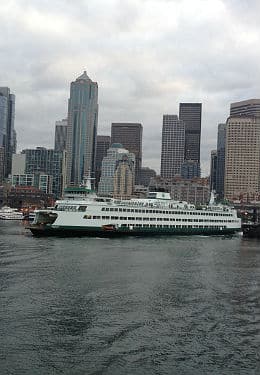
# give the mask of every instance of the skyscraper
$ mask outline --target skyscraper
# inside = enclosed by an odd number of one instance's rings
[[[172,178],[176,175],[180,175],[181,171],[181,166],[184,160],[184,151],[185,133],[184,122],[181,120],[179,120],[177,115],[163,115],[162,139],[161,158],[161,177],[166,178]]]
[[[212,150],[211,152],[211,156],[210,173],[210,191],[216,191],[216,181],[217,163],[217,150]]]
[[[230,108],[230,116],[256,116],[260,117],[260,99],[248,99],[250,100],[246,100],[238,102],[231,103]]]
[[[185,125],[185,149],[184,160],[192,160],[196,161],[200,163],[200,151],[201,129],[201,121],[202,103],[180,103],[179,110],[179,119],[183,121]]]
[[[142,164],[142,136],[143,128],[140,123],[112,123],[111,130],[111,144],[115,143],[119,143],[131,153],[135,153],[135,184],[139,184],[140,175],[140,171]]]
[[[68,160],[67,163],[67,185],[78,185],[82,183],[85,177],[90,175],[94,176],[95,168],[96,137],[97,133],[98,115],[98,85],[90,79],[85,70],[84,73],[71,83],[70,90],[70,94],[68,110],[68,122],[67,145]]]
[[[107,156],[104,157],[102,161],[101,178],[98,187],[98,193],[105,196],[108,195],[112,195],[114,191],[114,182],[116,169],[118,165],[118,160],[124,160],[124,165],[128,164],[131,165],[131,170],[134,175],[135,156],[134,153],[129,153],[129,151],[125,149],[122,145],[118,143],[114,143],[107,151]],[[116,179],[117,183],[121,182],[121,177]],[[121,167],[119,172],[121,175],[122,169],[121,171]],[[132,185],[135,183],[132,181]]]
[[[12,164],[12,154],[15,153],[16,141],[16,134],[14,128],[15,106],[15,95],[11,94],[9,87],[0,87],[0,147],[4,147],[4,177],[8,177],[9,174],[11,174]]]
[[[96,157],[96,164],[95,183],[97,187],[100,179],[102,163],[103,158],[107,155],[107,150],[108,150],[110,146],[111,136],[97,135]]]
[[[68,122],[67,119],[61,119],[63,120],[56,121],[55,124],[55,143],[54,147],[55,151],[62,151],[66,150],[67,129]]]
[[[260,117],[239,116],[237,117],[233,116],[228,118],[226,126],[226,139],[225,162],[225,171],[224,194],[226,199],[233,200],[254,200],[256,195],[259,194],[260,188]]]
[[[217,158],[216,179],[216,191],[218,199],[223,199],[224,195],[224,183],[225,163],[225,152],[226,132],[226,124],[218,124],[217,150]]]

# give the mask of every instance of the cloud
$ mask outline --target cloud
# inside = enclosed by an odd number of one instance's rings
[[[160,162],[162,115],[166,113],[178,114],[178,102],[192,101],[203,102],[202,142],[201,146],[204,174],[208,172],[211,149],[216,147],[217,124],[226,120],[231,102],[259,96],[260,76],[259,60],[260,56],[259,46],[260,30],[258,19],[260,4],[254,1],[233,0],[134,0],[77,0],[77,6],[70,0],[9,0],[0,6],[0,86],[9,86],[16,95],[16,128],[18,136],[18,149],[40,145],[53,147],[54,121],[66,117],[70,83],[86,69],[90,77],[99,83],[99,133],[109,134],[111,122],[124,121],[142,122],[144,129],[143,156],[144,164],[159,171]]]

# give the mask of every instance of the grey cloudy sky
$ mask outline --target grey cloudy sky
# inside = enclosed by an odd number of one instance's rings
[[[86,69],[91,78],[99,83],[99,134],[109,134],[111,123],[119,121],[141,122],[144,128],[143,141],[143,164],[159,170],[160,157],[162,117],[163,113],[178,114],[178,102],[203,102],[202,138],[201,147],[203,174],[208,173],[210,150],[216,147],[217,124],[226,120],[231,102],[252,98],[259,98],[260,78],[260,28],[259,23],[260,1],[255,0],[69,0],[10,0],[0,2],[0,86],[8,86],[16,96],[16,127],[18,138],[18,149],[38,146],[53,147],[55,121],[67,117],[67,101],[69,94],[69,84]]]

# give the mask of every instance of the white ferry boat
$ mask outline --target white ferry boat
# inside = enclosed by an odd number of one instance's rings
[[[57,235],[66,236],[78,235],[105,237],[123,236],[170,235],[203,235],[232,234],[241,230],[241,221],[237,216],[236,210],[230,206],[216,205],[211,198],[209,205],[197,207],[186,202],[173,201],[169,193],[159,192],[150,192],[147,198],[123,200],[98,196],[85,187],[67,189],[65,198],[56,202],[55,207],[51,209],[37,210],[33,223],[28,227],[34,235],[41,236]]]
[[[23,218],[23,213],[18,211],[17,210],[17,209],[12,208],[5,206],[0,209],[0,220],[22,220]]]

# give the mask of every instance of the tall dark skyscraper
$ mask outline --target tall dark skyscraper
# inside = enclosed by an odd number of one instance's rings
[[[55,151],[62,151],[66,150],[67,131],[67,126],[68,122],[67,119],[64,119],[60,121],[56,121],[55,126],[55,143],[54,147]]]
[[[183,121],[185,125],[185,149],[184,160],[192,160],[196,161],[200,163],[200,151],[201,129],[201,123],[202,103],[180,103],[179,110],[179,119]]]
[[[96,164],[95,183],[97,187],[98,185],[101,174],[102,162],[103,158],[107,155],[107,150],[108,150],[110,146],[111,136],[97,135],[96,157],[96,158]]]
[[[181,175],[181,166],[184,160],[185,129],[183,121],[178,119],[178,115],[163,115],[162,139],[161,160],[161,177],[166,178],[172,178],[176,175]]]
[[[225,153],[226,131],[226,124],[224,123],[218,125],[217,149],[217,158],[216,179],[216,191],[218,199],[223,199],[224,195],[224,185],[225,163]]]
[[[142,136],[143,128],[140,123],[112,123],[111,130],[111,145],[115,143],[120,143],[126,149],[131,153],[135,153],[135,184],[139,183],[140,170],[142,165]]]
[[[9,87],[0,87],[0,147],[4,147],[4,162],[3,173],[4,177],[8,177],[9,174],[11,174],[12,164],[12,154],[15,153],[16,143],[16,134],[14,128],[15,106],[15,95],[11,94]]]
[[[70,90],[70,94],[68,110],[68,121],[67,146],[67,185],[80,185],[86,177],[90,175],[94,178],[95,168],[95,162],[96,142],[98,118],[98,85],[90,79],[85,70],[84,73],[73,82],[71,83]]]

